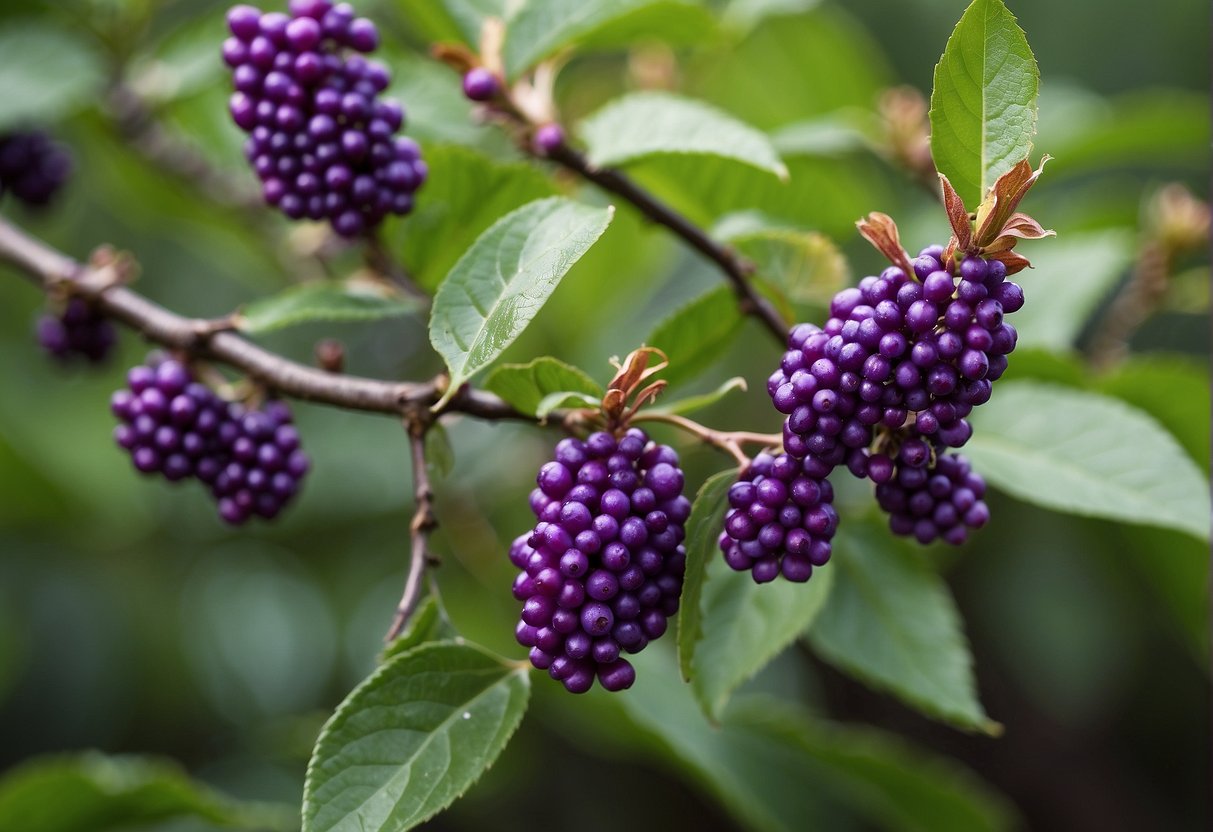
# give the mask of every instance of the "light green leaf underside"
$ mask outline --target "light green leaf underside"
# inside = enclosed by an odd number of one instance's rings
[[[484,381],[485,388],[498,395],[521,412],[535,414],[544,398],[553,393],[578,393],[593,397],[602,397],[602,387],[581,369],[549,356],[544,356],[525,364],[508,364],[497,367]]]
[[[326,321],[333,322],[364,321],[411,314],[421,308],[421,304],[415,299],[402,295],[391,287],[367,282],[347,281],[323,281],[298,285],[274,295],[254,301],[244,306],[237,320],[239,330],[250,333],[264,333],[306,323]]]

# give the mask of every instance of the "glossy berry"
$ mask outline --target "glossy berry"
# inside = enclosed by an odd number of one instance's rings
[[[127,374],[127,387],[112,394],[111,410],[120,422],[113,433],[117,445],[130,453],[134,467],[143,474],[159,474],[173,482],[193,477],[206,485],[217,502],[219,515],[228,524],[239,525],[254,515],[272,519],[292,499],[310,466],[285,403],[273,400],[257,411],[221,399],[208,387],[196,381],[187,367],[179,361],[154,357],[147,364],[134,367]]]
[[[500,88],[496,76],[490,71],[482,67],[477,67],[470,70],[464,75],[462,85],[465,96],[471,100],[481,102],[490,100],[498,94]]]
[[[28,206],[41,207],[51,202],[66,182],[72,171],[72,159],[66,148],[39,131],[19,131],[0,135],[0,194],[9,193]]]
[[[806,460],[798,460],[785,453],[775,456],[764,453],[758,455],[728,491],[729,506],[719,544],[728,565],[738,571],[749,571],[755,583],[766,583],[780,576],[794,582],[808,581],[815,567],[823,566],[830,559],[832,538],[838,526],[838,517],[832,505],[833,491],[829,481],[807,472]]]
[[[536,152],[541,155],[550,155],[565,143],[565,134],[563,129],[559,124],[549,123],[538,128],[533,139],[533,146]]]
[[[924,545],[938,538],[956,546],[967,540],[968,530],[982,528],[988,521],[991,513],[983,499],[986,488],[984,480],[972,470],[969,461],[962,455],[949,453],[940,455],[932,464],[912,465],[904,461],[899,462],[897,474],[887,482],[876,486],[877,503],[889,514],[889,526],[895,534],[913,537]]]
[[[39,319],[36,330],[38,341],[47,352],[60,361],[68,361],[78,356],[97,364],[105,360],[117,341],[117,334],[112,324],[85,301],[79,298],[72,298],[58,316],[46,315]]]
[[[427,170],[415,141],[396,135],[404,123],[404,111],[396,101],[380,98],[390,82],[390,72],[384,65],[355,53],[371,53],[378,45],[378,31],[370,20],[355,17],[350,4],[318,0],[290,3],[290,15],[240,5],[228,11],[228,26],[232,36],[223,43],[222,56],[232,70],[234,92],[228,104],[231,117],[248,135],[244,153],[261,181],[263,199],[293,219],[326,220],[340,236],[355,237],[378,225],[388,214],[404,215],[412,210],[414,194],[426,180]]]
[[[690,513],[690,501],[682,495],[684,480],[677,454],[669,447],[652,443],[644,432],[633,427],[617,438],[606,431],[592,434],[583,441],[569,437],[556,444],[554,459],[540,467],[529,503],[539,522],[513,542],[508,556],[520,571],[514,583],[514,596],[524,604],[515,637],[530,650],[530,661],[576,694],[590,690],[595,679],[607,690],[616,691],[632,686],[635,671],[622,654],[638,652],[668,629],[667,619],[677,612],[685,566],[684,525]]]

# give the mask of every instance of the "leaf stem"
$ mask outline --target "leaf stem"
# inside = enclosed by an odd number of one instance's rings
[[[631,418],[631,422],[658,422],[672,425],[731,455],[743,468],[752,461],[742,448],[743,444],[754,444],[776,447],[781,446],[782,438],[779,434],[765,434],[742,431],[725,432],[712,429],[681,415],[656,411],[642,411]]]

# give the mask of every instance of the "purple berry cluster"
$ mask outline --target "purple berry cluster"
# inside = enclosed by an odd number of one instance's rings
[[[962,447],[973,433],[967,418],[973,408],[989,400],[993,384],[1005,371],[1018,334],[1003,317],[1023,307],[1023,289],[1008,280],[1003,262],[972,256],[960,260],[955,275],[944,266],[944,248],[932,245],[912,262],[913,274],[894,266],[835,295],[825,327],[804,323],[793,328],[779,369],[768,380],[768,391],[777,410],[784,414],[784,448],[791,456],[812,461],[814,472],[823,477],[841,463],[858,477],[869,477],[884,489],[881,505],[894,516],[894,532],[957,543],[988,518],[988,510],[975,502],[961,510],[970,493],[985,490],[954,481],[961,500],[949,509],[941,507],[950,493],[941,490],[958,463],[946,462],[945,449]],[[940,519],[924,520],[927,505]],[[982,482],[964,463],[965,476]]]
[[[72,170],[72,159],[66,148],[40,131],[21,131],[0,135],[0,195],[7,191],[27,205],[38,207],[47,205],[55,196],[66,182]]]
[[[530,648],[530,660],[536,668],[545,669],[572,693],[587,692],[596,678],[606,690],[617,691],[632,686],[636,672],[621,653],[636,653],[667,630],[667,619],[677,612],[685,567],[684,526],[692,506],[682,494],[684,477],[673,449],[652,442],[642,430],[630,427],[618,440],[609,432],[595,432],[583,441],[567,437],[556,445],[555,458],[541,467],[529,503],[538,520],[532,531],[517,538],[510,548],[510,561],[521,570],[514,584],[514,596],[524,604],[516,635],[519,643]]]
[[[738,571],[750,571],[755,582],[766,583],[781,575],[792,582],[805,582],[810,578],[814,567],[824,565],[831,556],[831,540],[837,528],[838,517],[832,505],[833,489],[827,479],[813,472],[819,470],[812,458],[798,459],[786,453],[776,455],[758,454],[728,491],[729,508],[719,543],[729,566]]]
[[[193,477],[205,484],[217,501],[219,515],[227,524],[240,525],[254,515],[272,520],[293,497],[310,466],[286,403],[273,399],[259,411],[222,400],[213,390],[196,380],[185,365],[173,359],[152,358],[146,365],[137,366],[128,371],[127,388],[114,392],[110,409],[120,421],[113,434],[117,444],[130,453],[134,467],[143,474],[159,474],[174,482]]]
[[[223,43],[223,60],[232,68],[235,91],[230,100],[230,114],[237,125],[249,134],[244,151],[261,181],[263,198],[293,219],[327,220],[341,236],[354,237],[377,225],[388,213],[403,215],[412,210],[415,191],[424,183],[428,171],[414,140],[394,135],[404,124],[404,111],[396,101],[378,98],[390,83],[390,71],[382,64],[351,53],[370,53],[378,46],[378,31],[370,19],[356,18],[350,5],[326,0],[290,0],[289,15],[238,4],[228,12],[227,20],[232,36]]]
[[[76,356],[80,356],[95,364],[105,360],[118,340],[113,324],[82,298],[70,298],[59,315],[45,315],[39,319],[36,330],[38,341],[45,350],[58,360],[67,362]]]
[[[890,461],[878,463],[874,460],[869,476],[877,480],[876,495],[879,506],[890,515],[890,527],[896,534],[914,537],[924,545],[938,538],[958,546],[967,539],[968,530],[982,528],[990,518],[989,510],[983,499],[986,487],[983,478],[972,470],[967,458],[960,454],[948,453],[939,455],[932,466],[927,461],[931,452],[922,438],[914,438],[903,443],[896,467]]]

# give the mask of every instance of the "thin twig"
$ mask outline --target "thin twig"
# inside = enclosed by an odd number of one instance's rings
[[[756,444],[772,447],[781,447],[782,437],[777,434],[765,434],[742,431],[731,432],[714,430],[680,415],[655,411],[642,411],[631,418],[631,422],[657,422],[669,424],[695,436],[703,441],[728,453],[742,466],[749,465],[750,458],[741,447],[744,444]]]
[[[730,247],[715,240],[687,218],[642,188],[617,169],[596,167],[581,153],[563,144],[546,153],[546,157],[560,164],[603,189],[628,201],[651,220],[667,228],[717,265],[735,291],[742,312],[758,319],[777,341],[781,347],[785,345],[789,327],[770,301],[758,293],[750,279],[755,267]]]
[[[257,345],[233,331],[216,328],[212,321],[184,317],[168,310],[104,275],[97,269],[81,264],[0,218],[0,263],[8,263],[22,272],[45,292],[67,292],[85,299],[109,317],[132,328],[154,343],[237,368],[253,379],[285,395],[354,410],[404,415],[410,407],[434,405],[440,398],[446,381],[444,375],[420,382],[379,380],[328,372],[293,361]],[[458,412],[485,419],[511,419],[535,421],[492,394],[466,387],[445,405],[441,413]]]
[[[404,588],[391,625],[385,637],[385,642],[391,642],[402,633],[422,596],[425,572],[431,556],[428,551],[428,537],[438,525],[433,508],[433,495],[428,474],[425,445],[426,435],[431,422],[422,416],[425,411],[418,411],[416,416],[406,419],[406,426],[409,436],[414,494],[416,506],[410,526],[410,560]]]

